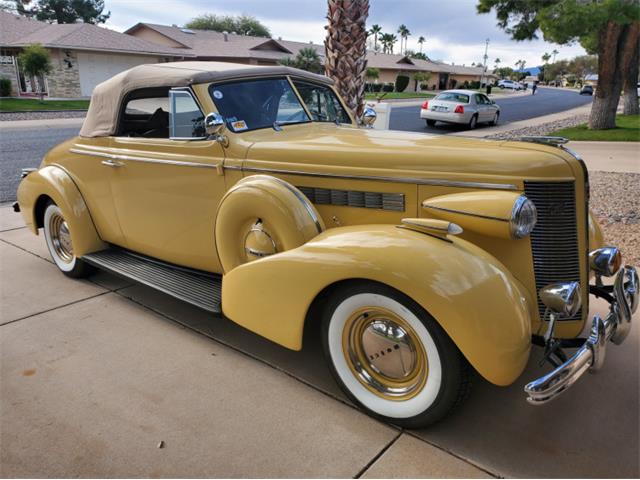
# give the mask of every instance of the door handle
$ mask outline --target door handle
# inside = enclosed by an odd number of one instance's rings
[[[111,160],[104,160],[100,162],[102,163],[101,164],[106,166],[116,168],[124,166],[124,164],[123,163]]]

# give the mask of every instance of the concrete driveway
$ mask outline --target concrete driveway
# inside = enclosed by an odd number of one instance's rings
[[[311,329],[302,352],[291,352],[258,337],[229,322],[161,294],[102,273],[78,282],[62,276],[50,261],[43,240],[24,229],[18,215],[0,207],[0,445],[0,476],[5,477],[400,477],[639,477],[639,318],[628,340],[620,347],[611,346],[602,373],[584,379],[556,402],[537,408],[526,405],[522,388],[526,381],[542,373],[537,349],[524,376],[510,388],[496,388],[477,378],[471,398],[459,412],[426,431],[407,431],[375,421],[354,408],[339,391],[322,362],[317,333]],[[604,313],[603,304],[593,304],[591,313]]]

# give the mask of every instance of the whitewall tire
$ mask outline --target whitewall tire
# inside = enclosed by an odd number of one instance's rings
[[[328,362],[334,376],[347,395],[369,413],[386,421],[410,428],[423,427],[436,421],[448,414],[467,395],[469,384],[469,368],[461,354],[443,330],[420,306],[396,290],[374,282],[358,282],[336,291],[330,297],[323,315],[323,343]]]
[[[91,267],[75,256],[71,239],[71,234],[67,223],[60,208],[55,203],[49,203],[45,209],[43,220],[43,227],[46,243],[52,259],[56,265],[65,275],[76,278],[84,277],[91,272]]]

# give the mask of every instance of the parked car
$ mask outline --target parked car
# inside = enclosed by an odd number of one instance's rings
[[[502,89],[506,88],[516,90],[521,90],[525,87],[521,84],[512,80],[504,79],[498,81],[498,87]]]
[[[593,87],[592,85],[583,85],[579,92],[580,95],[593,95],[594,92]]]
[[[467,125],[469,129],[474,129],[478,123],[488,123],[495,126],[498,123],[500,114],[500,107],[492,100],[488,98],[485,94],[470,90],[447,90],[439,94],[434,98],[423,103],[420,113],[420,118],[425,119],[428,126],[434,126],[438,120],[441,122]]]
[[[139,282],[231,320],[285,348],[301,350],[305,328],[316,324],[330,370],[347,395],[371,415],[407,427],[422,427],[443,417],[467,396],[471,371],[495,385],[509,385],[518,379],[528,362],[532,344],[543,345],[552,369],[524,387],[530,403],[542,404],[560,395],[587,371],[600,369],[608,339],[619,345],[629,331],[632,313],[637,309],[640,289],[635,268],[623,265],[619,249],[604,246],[602,234],[588,207],[588,175],[583,163],[555,137],[531,137],[516,141],[496,141],[376,130],[360,127],[328,78],[283,66],[259,66],[209,62],[142,64],[96,86],[81,133],[47,152],[39,168],[24,171],[14,206],[35,235],[42,231],[54,263],[67,277],[85,277],[96,267]],[[589,291],[611,302],[607,318],[589,318]],[[360,120],[365,127],[375,122],[375,111],[366,108]],[[613,286],[603,286],[600,277],[614,277]],[[591,327],[589,337],[579,337],[587,323]]]

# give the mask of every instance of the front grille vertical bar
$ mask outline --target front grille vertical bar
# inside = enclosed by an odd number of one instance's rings
[[[535,204],[538,215],[538,221],[530,236],[536,286],[536,291],[551,283],[575,281],[580,283],[580,256],[576,209],[575,188],[574,182],[533,182],[525,181],[525,195]],[[538,296],[538,305],[540,317],[544,315],[545,308]],[[575,316],[564,320],[581,320],[583,311],[579,311]]]

